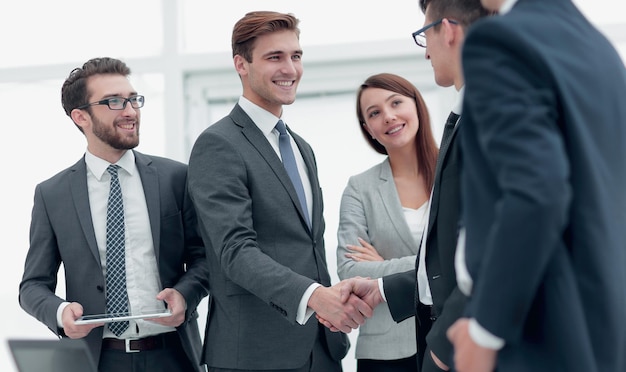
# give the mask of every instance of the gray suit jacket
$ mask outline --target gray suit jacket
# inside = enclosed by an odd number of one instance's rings
[[[24,275],[20,285],[19,300],[24,310],[46,325],[57,335],[64,337],[63,329],[58,328],[56,314],[59,305],[65,301],[81,303],[85,314],[105,313],[105,280],[102,270],[91,215],[87,185],[86,164],[83,157],[77,163],[38,185],[35,192],[30,235],[30,247],[26,258]],[[186,165],[172,160],[144,155],[135,151],[136,164],[141,177],[147,204],[156,258],[162,286],[176,289],[185,297],[187,308],[186,320],[177,330],[189,358],[201,372],[200,363],[201,341],[197,323],[196,306],[208,292],[205,255],[201,240],[197,232],[196,216],[186,190]],[[103,331],[102,326],[92,330],[85,338],[97,364],[99,360]],[[61,262],[65,267],[66,299],[56,296],[57,275]]]
[[[235,369],[288,369],[303,366],[310,356],[320,326],[314,317],[303,326],[296,322],[297,307],[306,289],[315,282],[330,286],[323,239],[324,227],[322,194],[319,184],[313,151],[303,139],[291,132],[305,160],[313,194],[312,232],[306,224],[294,189],[280,159],[263,134],[240,106],[236,105],[230,114],[208,128],[200,135],[194,144],[189,163],[189,191],[198,213],[201,235],[205,242],[210,270],[211,300],[205,338],[205,360],[208,366]],[[346,335],[325,331],[331,357],[338,361],[345,356],[348,346]]]
[[[341,200],[337,255],[338,275],[342,279],[358,276],[375,278],[414,269],[419,243],[412,236],[404,216],[388,159],[360,174],[350,178]],[[408,357],[416,353],[415,318],[410,318],[398,323],[393,320],[389,312],[389,308],[385,302],[376,308],[373,317],[360,327],[356,348],[356,357],[368,359],[396,359]],[[345,257],[347,244],[359,245],[357,237],[363,238],[375,247],[385,261],[381,262],[358,262]]]

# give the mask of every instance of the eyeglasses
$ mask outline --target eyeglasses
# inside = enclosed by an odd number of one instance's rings
[[[140,95],[135,95],[128,98],[118,97],[114,97],[90,103],[77,107],[77,109],[83,109],[95,105],[107,105],[110,110],[124,110],[126,107],[126,103],[130,102],[132,108],[138,109],[144,106],[145,100],[144,96]]]
[[[443,18],[430,24],[416,31],[412,34],[414,40],[417,45],[421,47],[426,48],[427,45],[425,31],[441,23],[445,18]],[[452,24],[458,25],[458,22],[454,20],[448,18],[448,22]]]

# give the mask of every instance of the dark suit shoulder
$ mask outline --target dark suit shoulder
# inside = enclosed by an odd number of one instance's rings
[[[154,155],[149,155],[134,151],[137,165],[143,165],[148,166],[155,167],[159,173],[165,172],[170,173],[178,174],[187,172],[187,164],[173,159]]]

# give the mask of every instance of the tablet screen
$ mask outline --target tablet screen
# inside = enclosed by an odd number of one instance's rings
[[[156,310],[138,313],[125,313],[103,314],[99,314],[85,315],[78,318],[75,322],[75,324],[80,325],[84,324],[105,323],[129,320],[134,319],[148,319],[164,317],[170,316],[171,312],[167,309],[160,310]]]

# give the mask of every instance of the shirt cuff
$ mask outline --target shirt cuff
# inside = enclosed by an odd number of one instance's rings
[[[63,310],[71,303],[67,302],[62,302],[59,306],[56,314],[57,324],[59,328],[63,328],[62,317]]]
[[[505,340],[492,334],[484,328],[472,317],[469,321],[469,334],[473,341],[480,346],[486,348],[495,350],[499,350],[505,345]]]
[[[314,312],[311,308],[308,307],[308,302],[314,290],[322,285],[318,283],[312,283],[307,289],[303,295],[299,304],[296,316],[296,322],[303,326],[308,320]]]
[[[385,297],[384,286],[383,279],[382,277],[377,279],[380,293],[384,302],[387,302],[386,295]]]

